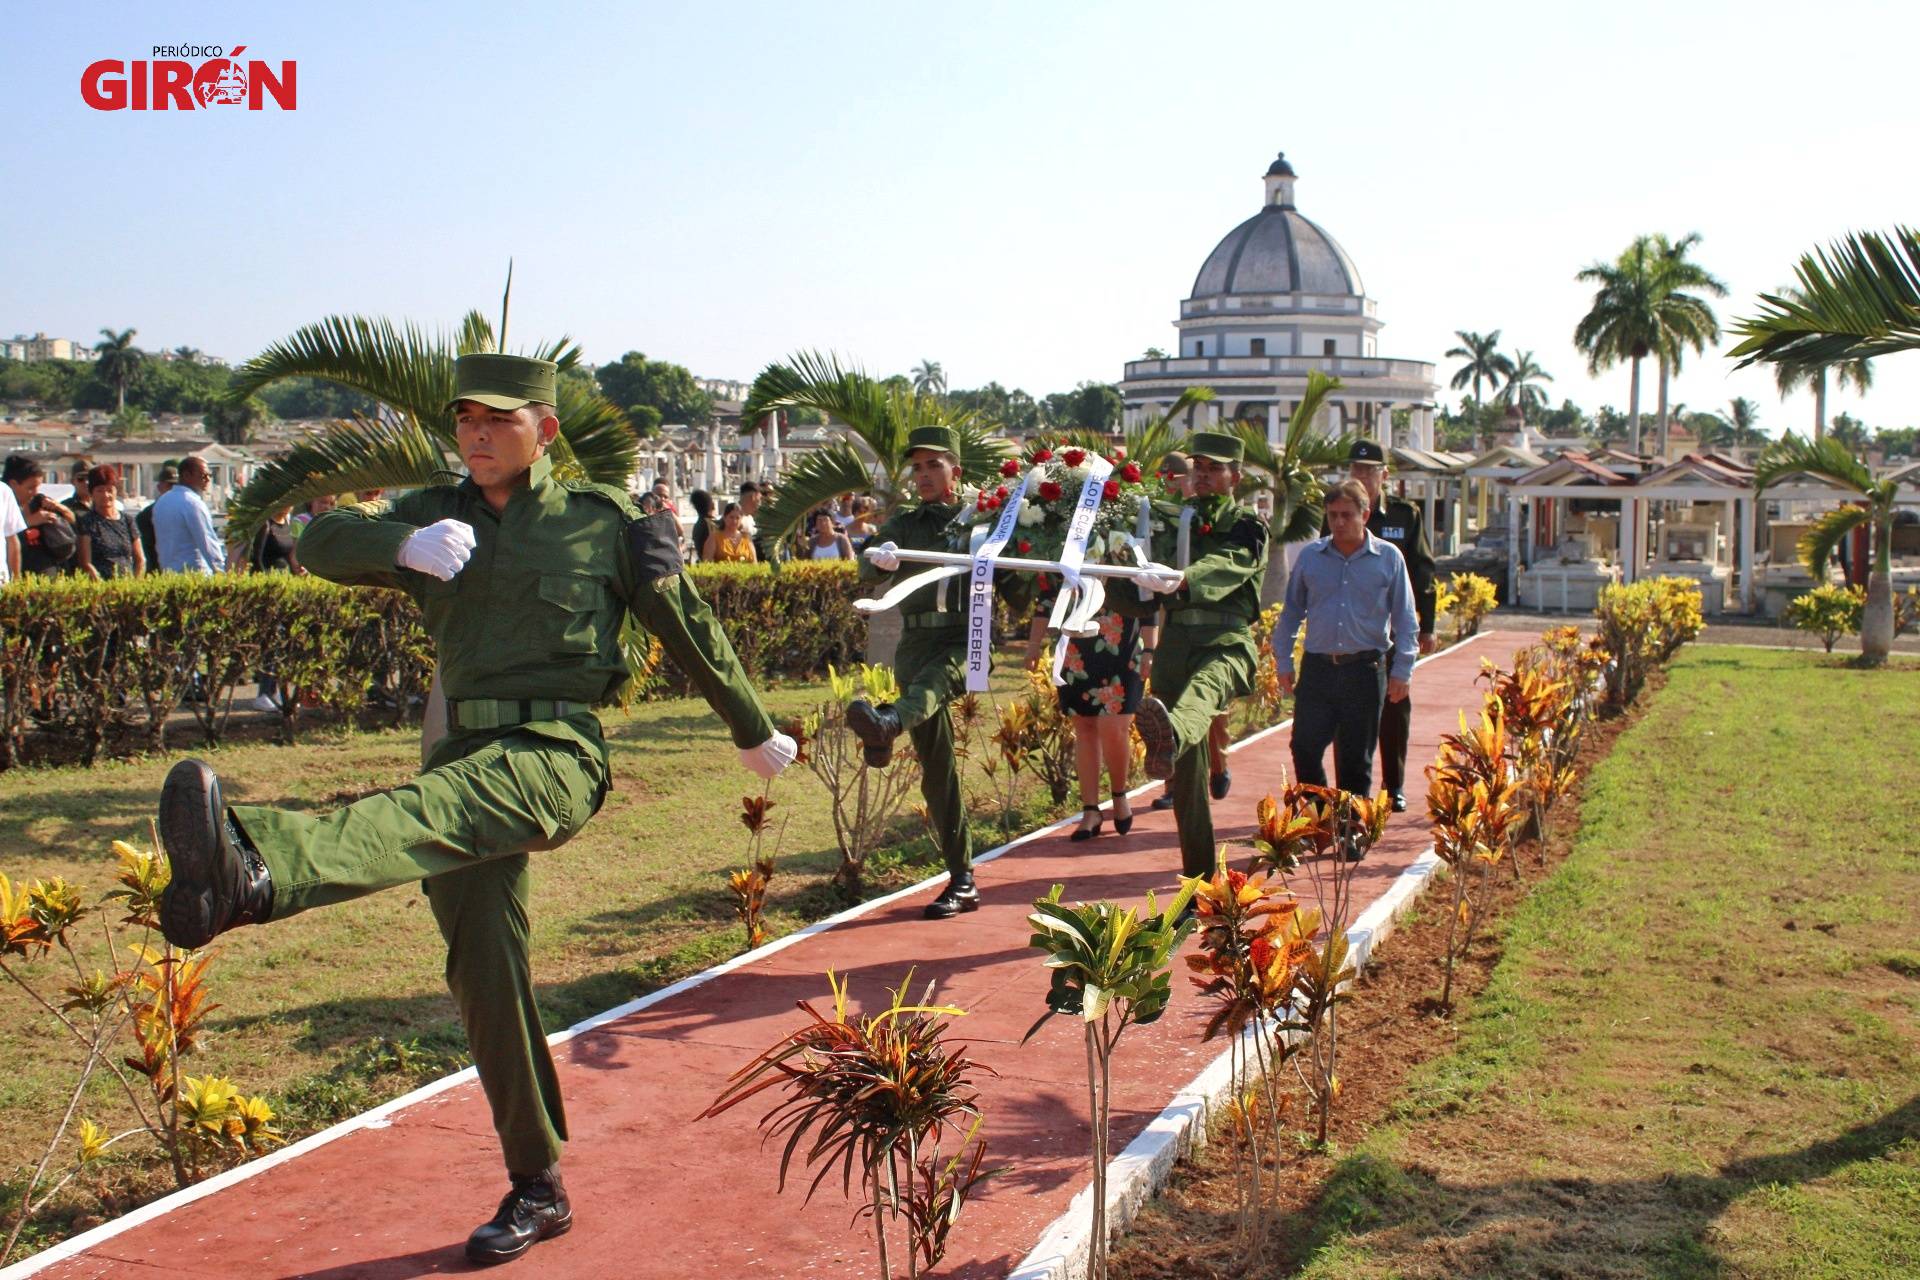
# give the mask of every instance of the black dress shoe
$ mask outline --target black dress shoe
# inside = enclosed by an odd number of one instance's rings
[[[1394,812],[1406,812],[1408,805],[1404,792],[1396,789],[1390,792],[1391,807]]]
[[[1171,795],[1164,792],[1150,803],[1150,809],[1157,811],[1164,811],[1171,810],[1175,803]]]
[[[176,948],[191,949],[205,946],[218,935],[240,925],[265,922],[271,915],[274,888],[266,863],[224,807],[216,773],[201,760],[186,760],[175,765],[164,782],[159,809],[159,830],[172,873],[161,899],[162,934]]]
[[[928,919],[946,919],[961,913],[979,910],[980,898],[972,872],[968,870],[952,876],[947,886],[924,910],[924,917]]]
[[[1218,773],[1212,774],[1210,778],[1209,788],[1212,798],[1216,800],[1223,800],[1229,796],[1232,780],[1230,770],[1223,770]]]
[[[890,764],[893,756],[893,744],[902,731],[902,722],[892,704],[873,705],[865,699],[857,699],[849,704],[846,715],[848,727],[863,744],[865,763],[870,767],[883,768]]]
[[[473,1231],[465,1244],[468,1260],[483,1265],[513,1261],[539,1241],[563,1234],[572,1227],[570,1206],[557,1165],[534,1175],[511,1175],[512,1189],[503,1199],[494,1217]]]
[[[1123,816],[1118,813],[1118,799],[1115,804],[1114,828],[1117,834],[1125,835],[1130,832],[1133,824],[1133,815],[1130,808],[1127,813]]]
[[[1135,723],[1146,748],[1145,771],[1150,778],[1164,780],[1170,777],[1173,771],[1176,742],[1175,732],[1166,705],[1156,697],[1149,696],[1142,699]]]
[[[1091,827],[1078,827],[1069,835],[1070,842],[1081,842],[1089,840],[1100,834],[1104,821],[1098,806],[1083,806],[1082,815],[1082,823],[1088,813],[1096,816],[1096,823]]]

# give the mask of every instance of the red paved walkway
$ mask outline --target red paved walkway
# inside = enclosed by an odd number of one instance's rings
[[[1027,945],[1029,902],[1064,881],[1070,899],[1125,898],[1174,889],[1178,862],[1170,816],[1146,808],[1152,793],[1137,800],[1133,832],[1071,845],[1062,830],[1029,841],[978,867],[984,909],[947,923],[920,920],[928,887],[568,1040],[557,1048],[573,1133],[565,1164],[577,1224],[570,1235],[535,1247],[512,1274],[564,1277],[873,1276],[871,1227],[850,1224],[851,1208],[829,1184],[807,1205],[800,1188],[775,1196],[776,1149],[762,1150],[754,1106],[699,1124],[690,1123],[736,1068],[798,1024],[797,999],[827,1000],[826,969],[847,975],[857,1003],[877,1002],[914,965],[917,986],[937,978],[939,998],[970,1011],[960,1024],[977,1058],[1000,1072],[982,1087],[991,1162],[1010,1166],[966,1211],[940,1275],[1005,1276],[1089,1177],[1083,1042],[1075,1026],[1058,1019],[1024,1047],[1017,1042],[1043,1009],[1048,975]],[[38,1271],[41,1276],[381,1280],[467,1270],[461,1243],[504,1190],[497,1149],[477,1086],[469,1080],[396,1110],[393,1114],[153,1217]],[[1359,871],[1355,916],[1426,848],[1421,771],[1461,708],[1479,705],[1473,681],[1483,655],[1504,662],[1525,635],[1501,633],[1435,658],[1418,671],[1409,766],[1410,807]],[[1114,1151],[1119,1152],[1224,1047],[1197,1039],[1205,1008],[1178,977],[1172,1011],[1155,1026],[1130,1032],[1115,1068]],[[1247,840],[1257,800],[1279,783],[1289,743],[1284,728],[1235,751],[1233,795],[1215,808],[1221,839]]]

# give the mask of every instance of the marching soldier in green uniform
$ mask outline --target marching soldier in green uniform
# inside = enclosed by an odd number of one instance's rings
[[[1161,596],[1166,613],[1152,669],[1152,695],[1143,699],[1135,723],[1147,748],[1146,771],[1153,778],[1168,779],[1181,845],[1183,875],[1211,876],[1217,857],[1209,801],[1210,727],[1233,699],[1252,692],[1258,666],[1251,629],[1259,614],[1259,586],[1268,556],[1269,530],[1257,514],[1234,500],[1243,454],[1242,441],[1227,433],[1202,431],[1193,435],[1190,449],[1192,498],[1189,508],[1156,539],[1155,560],[1184,570],[1142,581]],[[1183,523],[1188,552],[1183,561],[1178,554]],[[1113,598],[1125,606],[1124,591]]]
[[[923,793],[934,839],[950,876],[944,890],[924,909],[926,918],[939,919],[978,909],[980,900],[971,869],[971,844],[948,704],[966,688],[967,578],[962,574],[916,590],[899,605],[904,629],[895,660],[895,673],[902,690],[897,702],[874,706],[862,698],[849,705],[848,725],[863,743],[866,763],[882,768],[892,759],[893,743],[902,732],[908,733],[921,763]],[[897,550],[950,551],[949,526],[960,510],[956,494],[961,477],[958,436],[949,427],[931,426],[914,429],[908,437],[908,459],[919,502],[896,512],[877,531],[859,565],[862,581],[888,580],[902,569]],[[926,566],[909,564],[906,573],[923,572]]]
[[[162,903],[163,933],[177,947],[200,948],[226,930],[351,900],[393,886],[421,880],[448,948],[447,973],[513,1184],[495,1216],[472,1233],[466,1251],[474,1262],[505,1262],[572,1224],[557,1163],[568,1126],[532,987],[529,954],[529,853],[563,845],[598,810],[609,788],[609,754],[592,708],[617,696],[627,675],[618,636],[627,612],[658,638],[727,725],[745,766],[769,779],[794,758],[793,740],[776,732],[711,611],[681,572],[671,516],[640,517],[619,489],[554,479],[547,449],[558,432],[553,362],[498,354],[460,357],[452,409],[467,479],[412,491],[392,502],[339,508],[314,520],[301,540],[301,561],[311,572],[343,584],[396,587],[413,594],[436,646],[450,728],[414,781],[323,816],[223,803],[217,776],[200,760],[175,765],[162,790],[159,825],[173,874]]]
[[[1388,462],[1379,443],[1358,439],[1349,450],[1349,476],[1364,485],[1371,501],[1367,531],[1397,548],[1406,562],[1415,598],[1418,623],[1417,647],[1421,655],[1433,652],[1436,603],[1435,566],[1423,512],[1419,504],[1384,493]],[[1382,786],[1390,795],[1395,812],[1406,810],[1405,769],[1411,722],[1411,698],[1384,702],[1379,735]]]

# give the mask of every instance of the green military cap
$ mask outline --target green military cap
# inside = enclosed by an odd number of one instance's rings
[[[961,455],[958,433],[951,428],[937,425],[919,427],[912,430],[907,438],[907,451],[909,455],[914,451],[920,449],[936,450],[950,454],[957,458]]]
[[[477,353],[460,356],[455,363],[455,393],[446,406],[450,410],[459,400],[471,400],[495,409],[515,410],[529,403],[555,404],[557,364],[549,360],[495,353]]]
[[[1198,431],[1191,438],[1189,452],[1192,456],[1202,457],[1239,466],[1244,458],[1244,445],[1239,437],[1228,433],[1211,431]]]

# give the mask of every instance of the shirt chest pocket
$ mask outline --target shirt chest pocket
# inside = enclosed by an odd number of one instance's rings
[[[608,590],[601,580],[589,574],[565,572],[544,572],[538,576],[536,616],[541,646],[556,657],[592,655],[597,652],[599,627],[608,601]]]

